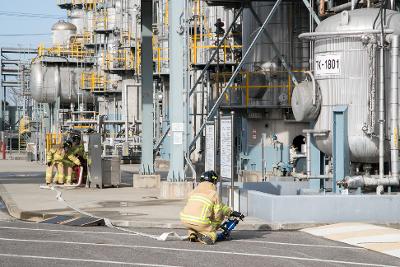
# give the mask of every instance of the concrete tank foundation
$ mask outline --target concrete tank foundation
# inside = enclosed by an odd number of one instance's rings
[[[163,199],[186,199],[189,193],[193,190],[194,186],[193,182],[166,182],[162,181],[160,187],[160,198]]]
[[[146,175],[134,174],[133,177],[133,187],[136,188],[160,188],[160,182],[161,180],[160,175]]]
[[[313,195],[275,195],[256,191],[251,190],[240,192],[240,208],[243,213],[247,215],[256,217],[266,221],[270,226],[272,230],[294,230],[310,226],[343,222],[361,222],[377,224],[391,224],[396,225],[400,224],[400,211],[398,208],[400,204],[400,195]]]

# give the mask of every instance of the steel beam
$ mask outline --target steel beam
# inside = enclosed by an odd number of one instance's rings
[[[307,0],[303,0],[303,2],[311,14],[314,19],[314,20],[317,24],[318,26],[321,22],[321,21],[318,16],[314,11],[311,6],[310,2]]]
[[[348,135],[348,131],[347,106],[336,106],[333,110],[333,140],[332,144],[333,158],[333,173],[332,190],[336,193],[338,189],[337,185],[337,181],[342,180],[349,175],[350,161],[349,154]]]
[[[141,17],[142,39],[141,51],[142,79],[142,146],[141,169],[141,174],[152,174],[154,171],[153,161],[154,163],[153,150],[153,62],[152,39],[152,0],[141,0]]]
[[[184,141],[185,135],[184,131],[187,127],[184,127],[186,113],[185,108],[186,103],[184,95],[185,74],[186,70],[184,55],[185,52],[184,47],[186,41],[184,37],[185,33],[185,2],[188,0],[182,0],[178,1],[169,1],[169,48],[170,46],[169,55],[170,82],[169,91],[169,102],[170,110],[169,114],[171,131],[170,150],[171,155],[169,172],[167,177],[168,181],[181,181],[185,178],[184,173],[184,152],[185,148]]]
[[[274,5],[269,14],[261,26],[247,50],[244,54],[240,62],[227,83],[222,92],[211,109],[205,121],[200,128],[198,132],[192,141],[189,147],[189,151],[191,151],[191,147],[196,143],[197,139],[201,136],[204,129],[206,125],[207,121],[210,121],[216,113],[223,99],[225,94],[236,78],[250,53],[252,50],[255,44],[264,30],[267,25],[268,25],[272,18],[282,1],[283,0],[277,0]]]

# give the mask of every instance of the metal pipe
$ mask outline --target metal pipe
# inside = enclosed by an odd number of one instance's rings
[[[128,102],[128,85],[126,84],[124,88],[125,92],[124,91],[124,96],[125,114],[125,141],[128,142],[129,135],[128,126],[129,122],[128,121],[129,117]]]
[[[231,133],[231,197],[231,205],[232,209],[235,209],[234,196],[234,173],[235,175],[234,166],[235,159],[234,155],[235,155],[234,151],[235,147],[234,142],[235,139],[234,134],[234,129],[235,125],[234,120],[235,112],[233,111],[231,111],[231,128],[232,126]]]
[[[391,89],[390,101],[391,123],[390,121],[391,129],[391,139],[390,143],[391,159],[391,176],[394,178],[399,179],[399,163],[398,159],[399,153],[398,138],[398,113],[399,109],[398,92],[398,73],[399,75],[398,67],[399,45],[399,35],[392,35],[391,38]]]
[[[197,140],[201,135],[206,125],[207,121],[210,121],[215,114],[224,97],[226,92],[230,87],[233,82],[240,71],[247,58],[264,29],[269,23],[272,17],[275,13],[280,4],[281,4],[282,0],[277,0],[274,5],[264,22],[258,31],[256,35],[246,51],[237,67],[230,78],[222,92],[216,101],[214,105],[210,111],[205,121],[200,128],[199,131],[193,139],[189,147],[190,148],[195,144]],[[189,149],[190,154],[191,149]]]
[[[261,154],[262,154],[261,161],[261,168],[262,176],[262,180],[264,180],[265,176],[265,147],[266,133],[262,133],[261,138],[261,147],[262,151]]]
[[[356,9],[357,3],[360,1],[358,0],[351,0],[351,10],[352,10]]]
[[[307,177],[310,177],[311,175],[311,134],[312,133],[308,132],[306,134],[306,168]]]
[[[303,0],[303,2],[313,18],[314,18],[315,22],[319,25],[321,22],[321,21],[318,16],[314,11],[313,8],[308,0]]]
[[[319,14],[320,16],[324,16],[325,14],[325,0],[320,0],[319,7]]]
[[[312,161],[311,156],[311,139],[312,135],[325,135],[329,133],[329,130],[320,130],[306,129],[302,132],[306,134],[306,169],[307,177],[310,178],[311,176],[311,165]]]
[[[300,40],[301,39],[310,39],[320,37],[329,37],[346,35],[350,36],[354,35],[355,36],[361,36],[367,34],[381,34],[381,30],[370,29],[372,30],[354,31],[343,31],[337,32],[339,31],[333,32],[315,32],[303,33],[299,35]],[[394,32],[394,30],[392,29],[387,29],[383,31],[385,32],[383,33],[390,34]]]
[[[390,9],[392,10],[396,10],[396,1],[394,0],[390,0]]]
[[[345,10],[349,10],[348,9],[352,8],[353,3],[351,2],[347,2],[349,3],[346,3],[333,7],[328,11],[335,13],[339,13]]]
[[[399,184],[399,180],[391,176],[385,176],[381,178],[382,177],[376,176],[356,176],[352,177],[347,177],[343,180],[338,182],[338,185],[341,185],[347,188],[359,188],[368,187],[387,186],[398,186]]]
[[[378,110],[379,118],[379,175],[380,179],[383,179],[384,173],[384,158],[385,148],[384,144],[385,140],[385,133],[384,135],[385,127],[385,83],[384,56],[385,58],[384,49],[384,38],[385,37],[381,36],[380,62],[379,68],[380,70],[379,77],[380,75],[379,90],[379,101],[378,99],[379,107],[379,112]]]
[[[192,173],[194,182],[197,182],[197,175],[194,167],[192,163],[188,157],[186,153],[185,152],[184,157],[188,165],[189,166]]]

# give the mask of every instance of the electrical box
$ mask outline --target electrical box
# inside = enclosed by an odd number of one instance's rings
[[[96,133],[84,136],[84,142],[85,150],[87,150],[89,159],[88,162],[89,186],[93,186],[98,188],[102,188],[105,186],[119,186],[121,182],[120,167],[120,156],[102,156],[101,135]]]
[[[102,154],[101,139],[101,135],[97,133],[93,133],[84,136],[84,146],[88,153],[88,169],[89,187],[92,185],[102,187],[103,184],[102,179]]]
[[[120,157],[118,156],[107,156],[102,159],[102,185],[99,187],[106,186],[119,186],[121,182],[120,167]]]

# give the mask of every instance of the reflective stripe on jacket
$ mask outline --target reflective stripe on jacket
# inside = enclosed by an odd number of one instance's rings
[[[65,153],[62,147],[58,146],[55,146],[48,151],[46,156],[47,162],[55,163],[59,163],[63,161],[65,154]]]
[[[219,226],[222,222],[225,217],[230,215],[231,211],[230,207],[220,203],[219,200],[215,185],[209,182],[201,182],[189,195],[187,204],[186,205],[180,214],[181,221],[191,224],[198,225],[208,225]]]
[[[75,152],[71,150],[66,153],[65,158],[63,162],[68,166],[72,167],[74,165],[79,165],[77,166],[81,165],[80,160],[75,156],[73,152]]]

